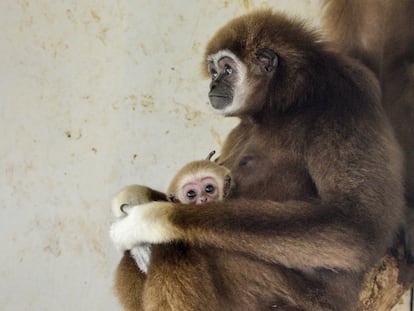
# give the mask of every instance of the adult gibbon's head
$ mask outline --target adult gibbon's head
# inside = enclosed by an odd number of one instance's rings
[[[220,113],[227,116],[259,115],[264,109],[272,111],[284,111],[289,109],[294,103],[308,92],[306,79],[309,72],[309,63],[315,50],[317,51],[318,39],[313,32],[305,30],[303,23],[292,20],[283,15],[277,14],[270,11],[258,11],[234,19],[217,31],[206,47],[205,57],[207,64],[207,74],[211,79],[209,97],[211,105]]]

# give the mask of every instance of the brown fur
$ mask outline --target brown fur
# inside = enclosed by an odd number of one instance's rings
[[[408,0],[377,0],[361,1],[357,0],[343,1],[325,0],[324,25],[329,39],[333,41],[341,51],[361,61],[375,72],[380,81],[382,92],[382,102],[396,133],[397,138],[404,151],[405,159],[405,177],[406,201],[408,206],[406,219],[407,249],[408,259],[414,262],[413,252],[414,248],[414,1]]]
[[[209,297],[209,310],[337,310],[348,311],[357,309],[358,295],[364,272],[381,257],[392,241],[400,221],[403,204],[403,190],[401,182],[401,157],[391,129],[380,104],[378,85],[372,75],[357,63],[330,50],[301,25],[280,15],[264,12],[257,12],[235,19],[218,31],[208,45],[206,56],[228,48],[252,70],[256,48],[262,47],[274,50],[280,57],[276,72],[268,79],[257,75],[249,76],[251,82],[262,81],[252,98],[248,98],[245,104],[261,107],[255,115],[241,115],[241,122],[226,139],[219,161],[231,170],[237,187],[232,199],[207,204],[202,207],[172,205],[169,222],[182,233],[183,239],[174,243],[187,243],[189,253],[175,262],[167,250],[160,250],[172,265],[188,264],[192,269],[182,269],[178,277],[172,266],[148,274],[146,282],[153,282],[150,293],[144,289],[144,309],[157,304],[160,310],[203,310],[205,297]],[[117,286],[120,299],[128,300],[128,294],[119,294],[137,281],[137,274],[119,275],[126,271],[120,267],[118,271]],[[196,270],[204,265],[208,267],[208,279],[200,280]],[[166,283],[170,297],[180,297],[165,303],[161,295]],[[139,310],[139,300],[135,300],[138,304],[126,310]]]
[[[218,295],[214,286],[205,286],[205,284],[212,284],[215,273],[207,261],[207,257],[204,251],[196,247],[191,247],[185,243],[172,243],[168,244],[153,245],[151,255],[151,259],[143,293],[144,304],[146,311],[173,310],[202,310],[208,311],[213,310],[224,310],[218,306]],[[182,309],[181,306],[186,306]]]
[[[115,284],[114,288],[117,295],[125,310],[144,311],[143,302],[143,297],[142,293],[144,288],[145,276],[138,268],[134,260],[130,255],[128,250],[124,255],[119,264],[116,271],[115,278]]]

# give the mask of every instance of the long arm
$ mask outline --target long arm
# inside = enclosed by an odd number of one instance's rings
[[[207,204],[202,208],[171,203],[157,202],[146,204],[134,209],[130,216],[113,225],[111,235],[115,243],[122,248],[129,249],[142,242],[161,243],[176,240],[183,240],[189,243],[220,248],[224,250],[240,252],[271,262],[282,264],[287,267],[302,269],[312,269],[319,268],[357,270],[364,268],[378,253],[382,253],[388,245],[398,221],[401,203],[395,193],[399,183],[388,176],[377,175],[382,172],[374,169],[368,177],[363,174],[370,168],[337,167],[336,174],[328,174],[330,167],[324,162],[326,175],[317,181],[321,197],[312,201],[288,201],[283,203],[268,201],[244,200],[231,200]],[[390,181],[379,183],[373,179],[382,179]]]
[[[111,229],[111,236],[115,243],[122,248],[129,249],[142,242],[157,243],[162,243],[174,240],[183,240],[190,243],[215,247],[228,251],[240,252],[271,262],[282,264],[287,267],[311,269],[318,268],[359,270],[367,260],[367,237],[357,230],[352,222],[346,220],[347,216],[337,212],[331,212],[322,207],[320,200],[311,203],[294,201],[282,203],[267,201],[255,201],[233,200],[222,203],[214,203],[206,205],[201,209],[196,207],[182,206],[171,203],[151,203],[143,205],[133,210],[130,216],[113,225]]]
[[[219,248],[228,251],[240,252],[265,261],[281,264],[287,267],[308,270],[323,268],[337,270],[341,269],[358,271],[379,258],[390,244],[400,218],[402,205],[402,190],[401,186],[398,147],[394,151],[392,139],[381,136],[369,135],[372,139],[365,141],[359,136],[358,140],[350,136],[348,140],[320,139],[324,146],[315,139],[306,156],[308,169],[315,183],[319,197],[312,200],[279,202],[237,199],[205,204],[202,208],[198,207],[165,202],[154,202],[134,208],[129,216],[114,224],[111,229],[111,236],[115,244],[122,249],[129,249],[143,242],[154,243],[162,243],[174,240],[181,240],[192,244]],[[365,148],[356,148],[355,144],[364,144]]]

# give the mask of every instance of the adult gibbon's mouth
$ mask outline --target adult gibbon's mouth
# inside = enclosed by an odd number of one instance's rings
[[[209,96],[210,104],[211,104],[213,108],[217,109],[221,109],[220,110],[231,104],[233,100],[233,98],[232,96],[228,96],[216,94],[209,94]]]

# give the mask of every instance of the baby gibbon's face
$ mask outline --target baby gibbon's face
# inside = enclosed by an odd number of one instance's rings
[[[180,202],[187,204],[202,204],[213,201],[219,200],[220,198],[219,186],[216,179],[208,176],[209,177],[198,178],[191,181],[183,185],[181,193],[179,197]]]

